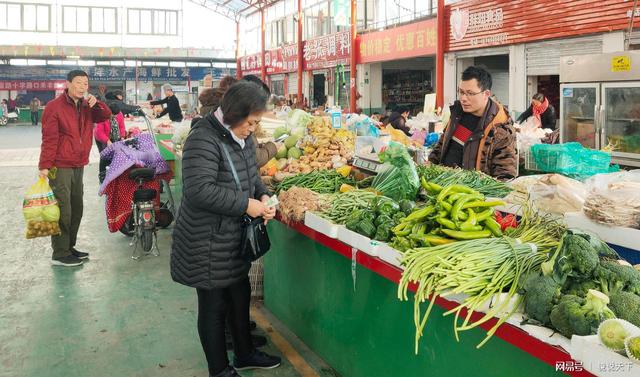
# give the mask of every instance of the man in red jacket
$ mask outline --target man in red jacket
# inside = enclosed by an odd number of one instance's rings
[[[41,177],[48,178],[60,209],[60,223],[61,235],[52,237],[53,254],[51,263],[55,265],[68,266],[80,266],[89,254],[75,250],[77,235],[83,212],[83,168],[89,161],[89,156],[92,146],[93,127],[95,123],[107,120],[111,114],[109,107],[88,93],[88,75],[82,70],[73,70],[67,74],[67,89],[59,96],[46,105],[42,118],[42,141],[39,165]],[[53,167],[57,168],[55,172],[49,172]]]

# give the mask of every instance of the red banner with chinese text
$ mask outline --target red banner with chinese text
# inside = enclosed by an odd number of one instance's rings
[[[349,65],[349,58],[351,51],[351,36],[350,31],[345,31],[305,41],[304,45],[303,70],[311,70],[329,68],[334,67],[340,64],[345,65]]]
[[[402,59],[422,56],[435,55],[437,43],[437,23],[435,18],[399,27],[378,32],[365,33],[358,37],[358,63],[361,64]]]

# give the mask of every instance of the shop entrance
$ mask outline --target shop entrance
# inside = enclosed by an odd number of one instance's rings
[[[320,106],[325,105],[326,99],[326,75],[323,73],[313,74],[313,90],[312,107],[316,107]]]
[[[527,100],[529,101],[528,105],[529,107],[531,99],[535,93],[542,93],[549,100],[549,104],[553,106],[556,110],[556,117],[559,116],[560,102],[560,88],[559,75],[545,75],[541,76],[529,76],[528,81],[528,96]]]
[[[474,65],[482,67],[486,69],[491,74],[493,82],[491,92],[500,103],[506,106],[509,106],[509,55],[495,55],[493,56],[483,56],[474,58]]]
[[[434,59],[430,57],[423,57],[390,62],[386,62],[382,64],[382,99],[383,107],[387,113],[394,110],[399,107],[404,107],[409,109],[414,116],[423,110],[425,95],[433,92],[433,83]]]

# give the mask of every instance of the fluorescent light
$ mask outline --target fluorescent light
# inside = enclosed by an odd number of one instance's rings
[[[27,59],[10,59],[10,65],[27,65]]]
[[[67,55],[67,59],[77,60],[80,59],[80,56],[72,55],[68,56]]]
[[[34,59],[28,59],[27,63],[28,63],[29,66],[43,66],[47,64],[47,62],[46,60]]]
[[[117,61],[111,61],[110,64],[112,66],[124,66],[125,64],[125,62],[120,60],[115,60]]]
[[[161,66],[165,67],[169,66],[169,63],[167,62],[155,62],[156,67],[157,66]]]
[[[96,65],[94,60],[78,60],[78,64],[81,66],[94,66]]]
[[[135,67],[136,65],[136,61],[132,60],[126,60],[125,62],[125,66],[130,67]]]
[[[169,66],[172,67],[184,67],[186,66],[185,62],[173,62],[173,61],[169,63]]]

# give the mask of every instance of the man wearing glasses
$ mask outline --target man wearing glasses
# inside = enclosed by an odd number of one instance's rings
[[[505,180],[514,178],[517,173],[516,139],[515,130],[512,125],[512,121],[506,109],[499,103],[491,98],[492,77],[485,69],[478,67],[469,67],[463,72],[462,77],[458,90],[458,99],[451,107],[451,116],[444,133],[429,157],[430,162],[447,166],[478,170],[498,179]]]

